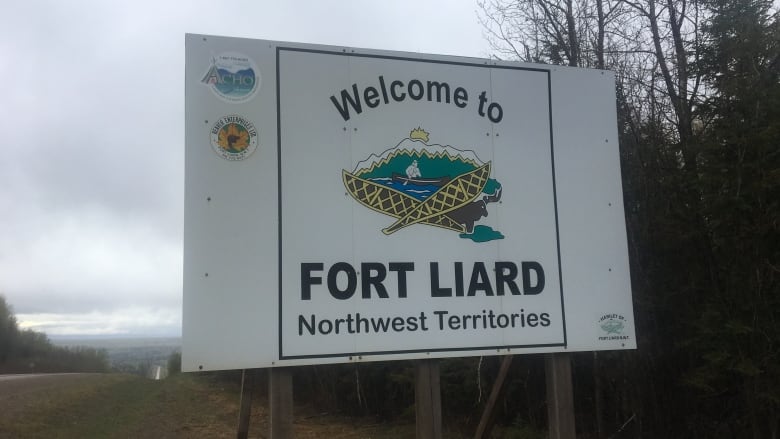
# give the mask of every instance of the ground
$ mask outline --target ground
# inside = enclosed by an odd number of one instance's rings
[[[165,380],[155,381],[132,375],[118,374],[64,374],[14,379],[0,379],[0,438],[231,438],[236,437],[239,399],[239,385],[203,375],[180,374]],[[367,418],[350,418],[317,413],[304,407],[295,407],[295,430],[297,438],[336,438],[340,439],[373,438],[379,439],[414,437],[414,425],[407,422],[398,424],[379,423]],[[253,438],[268,438],[268,426],[267,405],[264,398],[256,398],[253,403],[249,436]]]

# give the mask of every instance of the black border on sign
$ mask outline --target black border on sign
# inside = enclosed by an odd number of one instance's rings
[[[496,65],[429,59],[423,59],[399,56],[341,52],[337,51],[276,46],[276,111],[277,115],[278,199],[278,279],[279,283],[278,332],[279,360],[345,357],[383,355],[392,355],[414,353],[478,351],[483,350],[561,347],[567,348],[567,331],[564,300],[560,248],[559,223],[557,205],[557,194],[555,172],[552,106],[551,71],[547,69],[500,65]],[[280,55],[282,51],[301,52],[362,58],[373,58],[433,64],[441,64],[496,69],[530,71],[546,73],[548,93],[548,109],[551,163],[555,223],[556,245],[563,331],[563,343],[516,345],[477,346],[458,348],[409,349],[386,351],[349,352],[326,354],[298,355],[284,355],[283,350],[282,324],[283,310],[283,287],[282,258],[283,254],[282,239],[283,226],[282,217],[282,139],[281,132]]]

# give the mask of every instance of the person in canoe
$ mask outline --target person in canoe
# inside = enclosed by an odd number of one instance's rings
[[[421,173],[418,167],[417,160],[413,160],[412,164],[406,168],[406,174],[407,178],[412,179],[421,177]]]
[[[445,185],[451,180],[449,176],[423,178],[420,169],[419,169],[417,160],[414,160],[406,169],[404,174],[393,172],[392,175],[392,180],[405,186],[410,183],[414,185],[427,185],[441,187]]]

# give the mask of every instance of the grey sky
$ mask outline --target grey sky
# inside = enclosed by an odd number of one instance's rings
[[[0,151],[0,291],[16,311],[23,325],[55,334],[108,334],[175,335],[180,333],[181,303],[184,129],[184,33],[195,33],[406,51],[484,57],[488,54],[473,0],[401,1],[135,1],[131,2],[31,0],[23,2],[6,2],[0,15]]]

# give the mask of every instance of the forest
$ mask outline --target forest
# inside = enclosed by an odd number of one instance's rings
[[[109,372],[109,363],[106,351],[84,346],[64,347],[54,346],[46,334],[28,329],[20,329],[12,308],[7,302],[4,296],[0,295],[0,374],[23,373],[59,373],[82,372]]]
[[[638,347],[637,351],[576,355],[574,362],[575,395],[580,428],[605,438],[622,428],[632,437],[733,437],[776,438],[780,432],[780,324],[780,234],[780,23],[777,9],[771,2],[756,0],[580,0],[528,0],[515,2],[488,0],[480,3],[484,28],[497,57],[526,61],[607,69],[615,71],[621,160]]]

